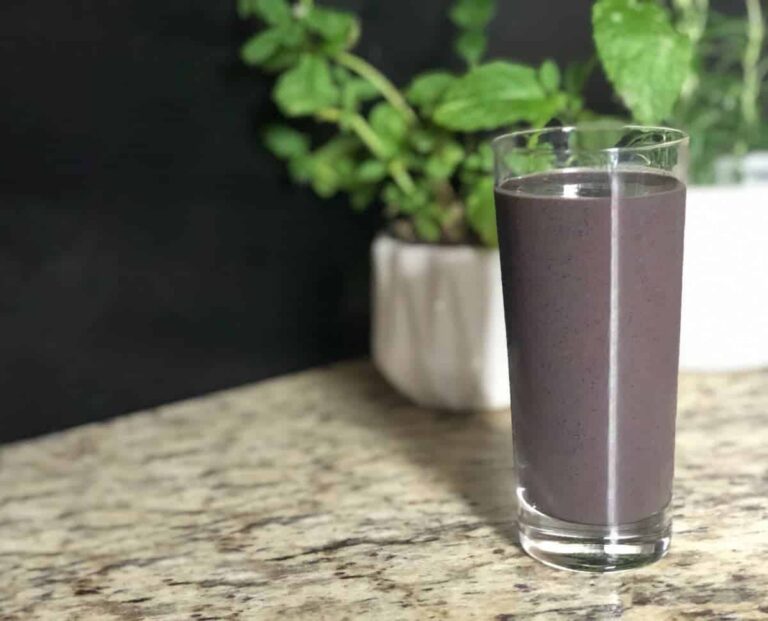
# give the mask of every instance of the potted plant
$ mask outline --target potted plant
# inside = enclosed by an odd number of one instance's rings
[[[671,0],[671,10],[655,0],[599,0],[593,7],[593,28],[598,57],[611,84],[635,119],[645,123],[665,123],[686,129],[691,136],[691,170],[687,206],[680,365],[683,370],[721,371],[768,367],[768,321],[764,320],[768,297],[765,272],[768,267],[768,150],[768,127],[763,120],[768,100],[768,59],[765,17],[759,0],[744,0],[744,15],[728,16],[712,10],[708,0]]]
[[[374,277],[372,351],[375,364],[396,387],[419,404],[456,409],[497,408],[510,404],[492,189],[490,135],[524,125],[543,126],[554,120],[565,124],[599,118],[583,106],[582,90],[595,62],[573,62],[562,71],[551,59],[536,67],[506,60],[485,60],[485,29],[494,12],[494,0],[454,0],[449,14],[458,31],[454,49],[467,66],[459,74],[439,69],[416,76],[401,89],[353,50],[362,30],[355,14],[316,5],[312,0],[239,0],[240,16],[258,21],[260,28],[242,47],[242,61],[277,75],[272,98],[287,119],[307,118],[330,127],[330,137],[318,144],[289,124],[265,127],[264,144],[286,164],[295,182],[308,184],[322,197],[346,192],[353,208],[361,210],[372,204],[381,206],[388,225],[374,241],[372,251]],[[605,72],[633,118],[642,123],[657,123],[673,117],[681,93],[695,93],[690,68],[701,25],[687,6],[704,0],[679,0],[675,15],[658,2],[635,0],[598,0],[592,8],[597,55]]]
[[[284,0],[241,0],[239,7],[242,18],[258,17],[264,27],[241,48],[244,62],[278,74],[273,95],[278,108],[287,118],[308,117],[332,127],[332,137],[314,146],[308,136],[286,125],[267,127],[264,136],[267,147],[284,160],[295,181],[310,184],[321,197],[346,192],[354,209],[365,209],[371,202],[381,205],[388,224],[372,245],[374,279],[372,351],[376,365],[397,388],[420,404],[454,409],[499,408],[510,404],[492,189],[492,156],[486,133],[522,123],[543,125],[556,116],[574,118],[580,108],[579,92],[586,74],[579,64],[570,69],[562,83],[558,67],[550,60],[537,67],[505,61],[482,62],[486,45],[484,30],[493,14],[493,0],[457,0],[449,11],[458,32],[455,48],[467,67],[460,75],[437,69],[417,76],[402,90],[352,50],[360,34],[360,24],[353,14],[323,7],[307,0],[290,5]]]
[[[681,368],[689,370],[741,370],[768,366],[768,322],[765,318],[768,296],[765,274],[768,267],[768,127],[764,120],[768,98],[768,58],[765,17],[759,0],[745,0],[744,16],[727,16],[712,10],[706,0],[675,0],[679,28],[691,41],[692,59],[680,98],[671,116],[672,122],[688,130],[692,137],[691,185],[688,197],[681,340]]]

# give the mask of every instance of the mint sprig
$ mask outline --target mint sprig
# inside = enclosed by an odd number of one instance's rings
[[[689,71],[693,50],[691,40],[674,27],[669,11],[656,1],[642,0],[599,0],[593,5],[592,19],[597,52],[607,76],[624,103],[638,122],[657,125],[670,117]]]
[[[492,155],[486,138],[477,132],[510,128],[520,123],[542,124],[567,109],[568,97],[561,89],[560,69],[550,60],[538,68],[504,61],[484,62],[487,24],[494,14],[494,0],[455,0],[449,14],[457,29],[455,49],[468,65],[464,73],[433,71],[416,76],[403,91],[353,49],[360,35],[360,22],[353,13],[323,7],[310,0],[301,0],[293,6],[284,0],[239,0],[239,11],[242,18],[258,20],[262,27],[242,46],[241,57],[245,63],[278,74],[272,96],[280,112],[287,118],[306,118],[335,127],[332,137],[317,145],[306,135],[286,125],[270,126],[264,133],[265,146],[286,163],[294,181],[310,185],[322,198],[345,192],[354,208],[363,209],[373,202],[381,203],[395,233],[406,239],[436,243],[474,243],[491,246],[496,245],[495,218],[492,191]]]

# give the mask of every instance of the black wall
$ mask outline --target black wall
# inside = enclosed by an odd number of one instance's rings
[[[320,201],[310,191],[290,186],[281,167],[257,143],[255,127],[276,114],[269,101],[270,80],[241,68],[236,51],[249,29],[235,19],[234,0],[67,0],[51,3],[3,0],[0,13],[0,441],[37,434],[366,352],[368,245],[377,224],[376,214],[356,215],[340,200]],[[452,29],[444,16],[447,0],[346,2],[358,7],[365,23],[361,52],[402,83],[414,72],[449,62]],[[529,3],[503,2],[492,31],[492,53],[527,60],[583,58],[590,54],[589,2],[554,0]],[[590,90],[593,106],[610,107],[604,83],[597,76]]]

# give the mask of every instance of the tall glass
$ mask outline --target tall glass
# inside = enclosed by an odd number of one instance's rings
[[[673,472],[688,137],[682,132],[669,128],[599,125],[522,131],[495,139],[495,195],[509,355],[520,541],[527,554],[547,564],[564,569],[605,572],[643,565],[661,557],[669,549],[671,526],[670,504]]]

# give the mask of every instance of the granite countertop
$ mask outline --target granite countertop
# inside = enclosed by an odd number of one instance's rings
[[[506,412],[455,416],[418,409],[394,393],[365,362],[353,362],[285,377],[0,448],[0,619],[5,621],[271,619],[539,619],[768,619],[768,445],[764,432],[768,418],[768,373],[684,377],[681,382],[674,537],[670,555],[657,564],[632,572],[600,576],[557,572],[528,559],[513,542],[509,416]]]

